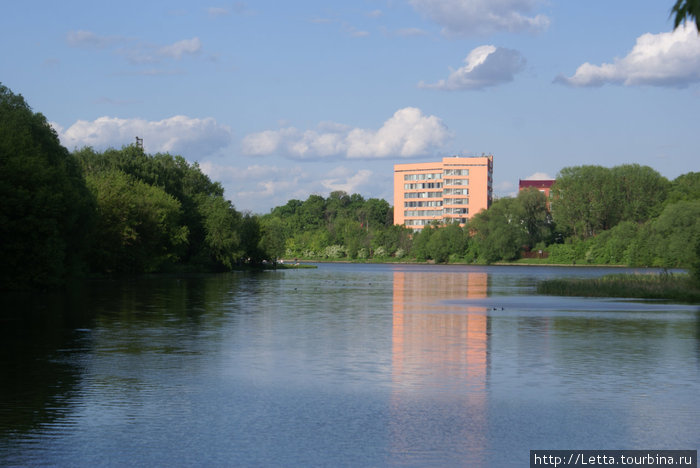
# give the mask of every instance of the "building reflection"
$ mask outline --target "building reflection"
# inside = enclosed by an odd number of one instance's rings
[[[431,435],[428,429],[432,414],[438,422],[438,412],[445,411],[459,411],[459,420],[469,420],[469,427],[445,428],[460,439],[454,441],[477,466],[486,442],[486,422],[487,398],[489,318],[485,307],[469,306],[469,300],[486,298],[488,293],[488,273],[458,271],[414,272],[408,271],[394,271],[393,280],[392,374],[392,441],[395,455],[408,458],[406,462],[420,462],[420,457],[430,457],[426,452]],[[409,459],[412,452],[417,459]]]

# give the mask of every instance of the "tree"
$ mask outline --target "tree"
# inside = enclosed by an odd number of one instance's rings
[[[287,237],[284,223],[279,217],[273,216],[269,217],[263,217],[261,220],[261,226],[262,236],[260,241],[262,250],[263,250],[268,258],[274,261],[285,256],[286,242]]]
[[[241,232],[235,230],[260,228],[256,223],[248,224],[239,223],[241,216],[225,198],[222,186],[217,182],[212,182],[208,176],[202,172],[197,163],[188,163],[183,157],[162,153],[147,155],[139,148],[132,145],[118,149],[109,149],[100,154],[89,148],[84,148],[74,153],[86,174],[98,176],[111,171],[117,171],[138,182],[162,191],[180,204],[180,223],[188,228],[188,242],[178,249],[178,263],[195,265],[199,267],[218,269],[229,268],[243,258],[245,249],[240,250]],[[248,230],[246,235],[251,235],[250,240],[261,234]],[[251,250],[250,254],[257,257],[259,253]],[[232,227],[233,232],[226,232],[227,227]]]
[[[181,213],[181,205],[177,200],[162,189],[148,184],[117,169],[87,175],[87,183],[96,199],[98,215],[90,258],[92,271],[110,273],[138,273],[159,271],[164,265],[176,263],[181,257],[187,242],[188,229],[180,223]]]
[[[696,247],[700,241],[700,200],[683,201],[667,206],[659,217],[652,222],[652,229],[656,243],[656,257],[660,260],[660,264],[655,266],[670,267],[689,267],[697,260],[696,253]]]
[[[429,257],[439,263],[445,263],[449,261],[450,257],[457,258],[462,258],[467,248],[468,241],[464,231],[457,223],[450,223],[441,228],[436,229],[429,238],[426,246]]]
[[[658,216],[661,211],[671,185],[669,181],[652,168],[633,163],[614,167],[609,171],[613,181],[614,189],[617,195],[616,202],[619,212],[616,216],[621,221],[630,221],[638,223],[644,222],[653,217]]]
[[[241,221],[240,232],[240,242],[243,255],[248,263],[255,264],[259,264],[266,259],[266,255],[261,246],[262,233],[259,218],[246,211]]]
[[[518,258],[521,248],[527,242],[528,236],[523,222],[524,212],[521,204],[515,198],[503,198],[494,202],[488,210],[483,210],[473,217],[466,227],[472,232],[479,261],[487,263],[491,263],[500,260],[512,260]]]
[[[666,200],[667,204],[675,203],[679,201],[688,201],[700,199],[700,172],[689,172],[678,177],[672,181],[668,196]]]
[[[82,269],[94,218],[94,203],[76,161],[60,143],[57,135],[42,114],[34,113],[21,95],[16,95],[0,83],[0,201],[0,288],[46,287],[58,285]]]
[[[526,243],[529,248],[533,248],[537,244],[541,242],[551,240],[553,225],[552,218],[547,206],[547,199],[545,195],[533,187],[519,191],[516,201],[521,205],[522,213],[522,223],[527,235],[527,239]]]
[[[241,216],[234,208],[230,201],[218,196],[212,195],[198,194],[197,199],[198,209],[203,221],[204,233],[204,241],[199,254],[200,261],[204,261],[216,268],[231,269],[236,263],[244,258],[245,253],[241,245],[240,229],[241,223]]]
[[[579,166],[562,168],[552,188],[553,199],[552,204],[552,214],[557,226],[580,238],[586,238],[594,236],[599,232],[613,227],[619,220],[619,207],[617,202],[615,185],[609,169],[599,166]]]
[[[700,0],[677,0],[671,10],[671,15],[675,14],[674,21],[674,29],[678,28],[680,24],[688,20],[695,20],[696,27],[700,32]]]

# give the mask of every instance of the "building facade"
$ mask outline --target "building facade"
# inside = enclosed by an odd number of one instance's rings
[[[528,188],[535,188],[539,191],[543,193],[548,199],[550,198],[551,188],[555,181],[550,179],[538,180],[525,180],[519,179],[519,191]]]
[[[417,231],[435,220],[441,222],[457,222],[462,225],[472,216],[484,209],[488,209],[492,203],[493,167],[493,155],[477,157],[447,157],[438,162],[398,164],[394,165],[394,224],[402,224]]]

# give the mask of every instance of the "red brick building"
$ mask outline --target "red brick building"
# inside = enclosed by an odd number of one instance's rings
[[[555,181],[556,180],[519,180],[519,190],[524,190],[522,189],[533,187],[544,194],[549,200],[550,194],[551,188]]]

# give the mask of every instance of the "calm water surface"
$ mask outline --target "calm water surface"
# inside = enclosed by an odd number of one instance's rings
[[[582,268],[356,265],[322,264],[316,269],[88,283],[64,295],[0,295],[0,465],[107,466],[528,466],[529,449],[700,449],[700,311],[694,306],[624,300],[536,297],[533,286],[542,278],[560,276],[600,276],[611,270]]]

